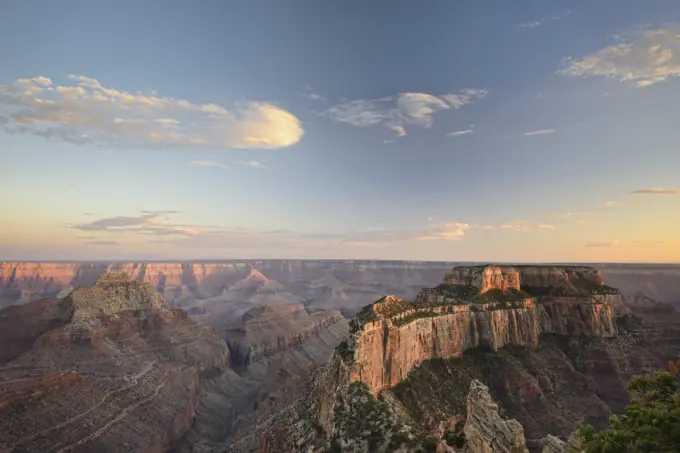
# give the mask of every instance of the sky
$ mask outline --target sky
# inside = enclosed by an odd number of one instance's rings
[[[480,1],[382,1],[252,0],[247,2],[155,0],[6,1],[0,3],[0,142],[0,260],[222,259],[380,259],[476,261],[680,262],[680,3],[675,0]]]

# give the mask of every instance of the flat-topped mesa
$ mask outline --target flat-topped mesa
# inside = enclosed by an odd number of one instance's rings
[[[118,270],[113,270],[102,274],[98,277],[95,284],[102,286],[112,284],[122,284],[130,282],[130,277],[127,272]]]
[[[579,297],[607,294],[617,294],[618,290],[603,284],[604,280],[600,272],[593,267],[583,266],[497,265],[483,265],[479,266],[462,266],[453,268],[444,278],[444,284],[472,288],[481,295],[491,290],[510,291],[521,291],[532,296],[546,296]]]
[[[533,348],[538,346],[541,334],[575,335],[610,337],[617,334],[613,308],[621,296],[617,289],[605,286],[598,270],[587,267],[529,266],[489,266],[455,267],[438,287],[423,290],[412,303],[393,296],[386,296],[361,310],[350,324],[351,337],[339,346],[337,356],[344,364],[341,368],[350,381],[364,381],[376,395],[381,389],[393,387],[406,378],[412,369],[428,359],[458,357],[468,349],[481,346],[495,351],[509,344]]]
[[[520,275],[516,268],[505,266],[487,265],[489,266],[456,267],[450,272],[445,275],[443,283],[449,285],[455,285],[475,288],[481,295],[491,289],[497,289],[503,291],[507,291],[511,289],[520,290]]]
[[[136,310],[156,310],[165,311],[169,310],[165,303],[162,295],[157,292],[153,285],[146,283],[141,283],[130,279],[127,273],[120,271],[111,271],[101,275],[93,286],[78,288],[71,292],[62,302],[72,307],[74,321],[115,314],[123,311]]]

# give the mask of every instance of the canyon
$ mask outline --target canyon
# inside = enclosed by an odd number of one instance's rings
[[[475,379],[486,384],[502,415],[511,416],[522,429],[522,442],[512,441],[516,428],[506,432],[512,446],[492,451],[519,451],[518,442],[532,451],[563,446],[569,435],[585,422],[603,428],[611,414],[621,412],[628,401],[626,382],[631,375],[651,372],[680,357],[680,314],[670,306],[644,297],[628,297],[606,283],[601,271],[585,266],[456,266],[437,287],[422,290],[412,302],[388,295],[359,311],[350,324],[351,336],[339,345],[328,364],[314,371],[308,383],[308,394],[262,430],[260,451],[324,451],[416,451],[426,445],[453,452],[445,439],[456,439],[455,423],[470,410],[469,391]],[[468,452],[491,451],[488,428],[465,424],[465,433],[477,438],[466,446]]]
[[[170,307],[186,309],[193,318],[210,325],[226,328],[255,304],[273,300],[284,300],[301,303],[307,307],[339,310],[348,320],[362,307],[387,294],[392,294],[405,299],[412,299],[422,288],[435,286],[440,283],[443,275],[457,265],[472,264],[459,262],[291,260],[245,260],[239,261],[129,262],[0,262],[0,308],[43,298],[63,297],[76,287],[92,285],[102,273],[112,270],[124,270],[136,281],[151,283],[162,294]],[[628,264],[602,264],[594,265],[611,286],[619,288],[626,296],[640,292],[658,301],[680,305],[680,265]]]
[[[621,412],[627,403],[626,379],[664,366],[680,356],[680,314],[669,304],[644,294],[633,284],[626,293],[613,286],[606,272],[582,265],[453,265],[449,263],[256,261],[208,263],[2,263],[0,326],[0,452],[43,451],[237,452],[412,451],[433,446],[441,451],[562,451],[574,429],[588,422],[602,428],[611,414]],[[621,273],[627,281],[632,271],[624,266]]]
[[[195,321],[183,310],[168,306],[153,284],[134,280],[123,270],[111,270],[98,277],[92,285],[77,288],[61,298],[40,299],[0,310],[0,446],[1,452],[129,451],[152,452],[168,451],[195,452],[213,451],[214,444],[237,439],[232,437],[296,396],[299,381],[306,378],[310,364],[325,363],[338,343],[349,334],[347,321],[337,311],[309,310],[302,305],[271,302],[249,309],[229,334]]]

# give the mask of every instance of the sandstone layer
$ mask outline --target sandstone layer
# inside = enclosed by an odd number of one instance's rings
[[[183,311],[167,308],[150,285],[127,280],[125,273],[104,275],[92,288],[80,288],[62,300],[38,301],[1,311],[0,378],[0,451],[24,452],[165,451],[177,442],[191,426],[200,394],[200,381],[225,371],[229,359],[227,346],[214,330],[195,323]]]
[[[327,365],[316,373],[304,402],[289,406],[287,416],[279,417],[265,429],[261,438],[262,451],[290,448],[313,451],[339,447],[353,451],[416,451],[425,444],[447,452],[459,434],[451,431],[451,422],[473,409],[480,413],[496,404],[501,416],[510,416],[522,424],[506,423],[487,414],[464,426],[472,451],[559,451],[569,434],[586,422],[602,428],[612,413],[620,412],[628,401],[626,383],[631,374],[649,372],[680,355],[679,318],[665,305],[627,298],[607,284],[596,269],[584,267],[489,266],[488,270],[477,266],[452,270],[441,285],[422,291],[412,303],[390,295],[361,310],[350,324],[351,336],[339,346]],[[467,391],[474,379],[486,382],[493,404],[473,405]],[[370,414],[370,424],[355,425],[357,413]],[[382,441],[376,440],[378,435],[368,427],[382,426]],[[359,398],[350,398],[363,385],[368,392]],[[636,313],[636,304],[649,310]],[[519,434],[523,426],[526,447]],[[493,434],[500,426],[500,438]]]
[[[366,308],[355,320],[355,333],[348,344],[351,379],[366,383],[376,394],[384,388],[393,387],[408,376],[409,372],[425,360],[459,357],[465,350],[480,346],[486,347],[494,351],[507,345],[537,347],[540,334],[555,334],[609,337],[616,335],[613,304],[622,298],[614,289],[606,287],[607,294],[602,294],[603,281],[596,270],[585,268],[571,269],[527,267],[517,269],[512,267],[489,266],[485,267],[460,267],[445,275],[444,286],[423,291],[416,299],[417,303],[411,306],[401,299],[390,296]],[[485,299],[477,303],[466,303],[466,299],[475,300],[476,294],[484,295],[492,290],[500,291],[497,301]],[[560,288],[559,296],[549,296],[556,288]],[[539,300],[528,291],[540,294]],[[530,283],[525,285],[525,276]]]
[[[279,302],[271,302],[264,305],[255,307],[251,309],[243,315],[241,323],[228,330],[225,334],[231,353],[231,362],[234,367],[248,367],[253,363],[280,352],[288,351],[303,344],[307,339],[343,319],[339,312],[334,311],[320,310],[309,312],[300,304],[286,304]]]

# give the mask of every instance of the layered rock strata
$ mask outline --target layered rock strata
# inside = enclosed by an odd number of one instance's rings
[[[272,302],[265,305],[252,308],[242,316],[241,324],[229,330],[225,333],[230,350],[231,362],[235,367],[248,367],[253,363],[280,352],[288,351],[303,344],[306,340],[324,330],[330,326],[344,320],[339,312],[322,310],[308,313],[301,304],[285,304]]]
[[[45,452],[128,451],[151,452],[165,451],[174,445],[191,426],[201,394],[199,384],[203,379],[223,373],[229,360],[227,344],[213,330],[195,323],[182,311],[165,307],[161,295],[155,294],[151,285],[130,281],[125,273],[117,272],[102,276],[93,287],[80,288],[61,300],[38,301],[0,311],[0,451],[25,452]]]
[[[541,334],[555,334],[567,336],[612,337],[618,334],[613,311],[608,299],[620,297],[613,288],[605,287],[596,269],[579,268],[577,275],[570,270],[551,268],[545,270],[524,269],[533,286],[522,285],[522,272],[514,268],[498,266],[457,268],[445,276],[445,283],[439,287],[423,291],[413,304],[389,295],[361,311],[351,323],[352,334],[348,340],[340,345],[324,373],[315,381],[316,421],[330,437],[334,431],[334,410],[337,392],[352,382],[362,382],[375,395],[395,386],[407,377],[414,368],[428,360],[460,357],[465,350],[481,347],[495,351],[508,345],[537,348]],[[551,296],[550,276],[554,276],[560,296]],[[533,294],[526,289],[535,288]]]
[[[622,297],[613,288],[605,287],[597,271],[589,268],[568,269],[531,267],[516,269],[512,267],[489,266],[456,268],[444,278],[444,285],[421,292],[413,305],[393,296],[389,296],[366,308],[353,323],[355,333],[348,343],[349,369],[350,379],[366,383],[376,394],[384,388],[393,387],[408,376],[409,371],[427,359],[459,357],[466,349],[481,346],[496,350],[507,345],[536,347],[542,333],[607,337],[616,335],[613,306]],[[550,278],[554,279],[555,288],[561,288],[560,296],[548,296],[553,291]],[[476,298],[493,293],[495,298]],[[534,296],[527,290],[533,290],[541,296]],[[531,285],[523,284],[525,275]],[[468,302],[477,300],[481,303]]]

